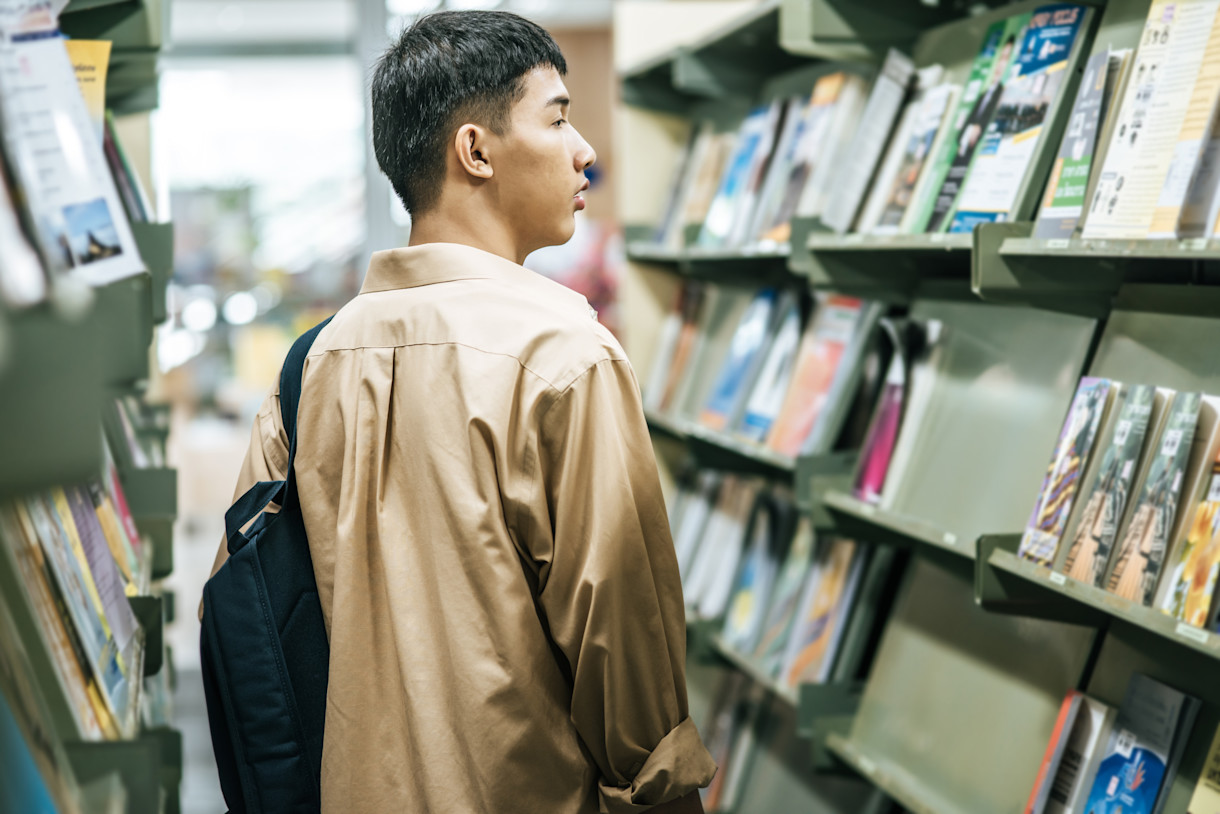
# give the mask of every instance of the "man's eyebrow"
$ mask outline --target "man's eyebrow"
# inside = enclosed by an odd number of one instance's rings
[[[566,96],[557,96],[552,98],[546,103],[545,107],[559,106],[563,107],[570,106],[570,99]]]

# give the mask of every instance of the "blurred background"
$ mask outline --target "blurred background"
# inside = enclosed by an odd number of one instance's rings
[[[158,374],[148,400],[171,403],[170,464],[179,470],[179,513],[175,536],[175,568],[169,584],[177,596],[177,618],[169,630],[178,676],[174,718],[185,735],[184,813],[209,814],[224,810],[215,775],[200,686],[195,608],[216,551],[254,415],[273,383],[288,347],[298,334],[335,311],[359,290],[370,252],[406,244],[410,222],[376,165],[365,129],[369,67],[397,33],[419,14],[439,9],[493,8],[521,13],[551,30],[568,60],[573,122],[600,155],[573,241],[532,255],[526,264],[583,292],[612,331],[618,328],[617,290],[622,264],[622,239],[614,217],[612,121],[615,89],[610,0],[242,0],[174,0],[168,5],[168,46],[161,55],[160,109],[122,122],[124,141],[135,156],[145,152],[158,218],[174,220],[175,276],[169,288],[169,321],[158,328],[155,345]]]

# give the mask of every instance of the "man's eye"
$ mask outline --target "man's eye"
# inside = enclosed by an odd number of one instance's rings
[[[553,122],[554,126],[561,126],[567,123],[567,119],[561,118]]]

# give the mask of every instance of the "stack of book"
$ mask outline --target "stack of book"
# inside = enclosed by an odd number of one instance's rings
[[[1220,529],[1217,525],[1220,491],[1220,398],[1195,392],[1175,392],[1166,388],[1088,377],[1081,380],[1057,442],[1018,551],[1022,557],[1142,605],[1156,607],[1181,620],[1206,629],[1216,629],[1218,608],[1213,596],[1220,568]]]
[[[860,382],[862,358],[868,350],[882,309],[879,304],[843,296],[818,296],[810,313],[794,292],[770,288],[755,290],[697,282],[686,283],[662,328],[661,337],[644,390],[644,407],[653,413],[697,424],[710,432],[726,434],[789,458],[831,450],[837,439]]]

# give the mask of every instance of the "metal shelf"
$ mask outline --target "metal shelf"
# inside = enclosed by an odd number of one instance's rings
[[[975,558],[971,541],[959,539],[954,533],[938,527],[924,520],[891,512],[873,504],[860,500],[844,492],[830,491],[823,495],[822,502],[836,518],[836,526],[849,535],[854,533],[871,542],[887,543],[904,545],[917,544],[948,552],[969,559]]]
[[[914,814],[970,814],[957,808],[941,797],[917,777],[907,772],[900,766],[894,765],[880,758],[871,757],[857,747],[847,736],[833,733],[826,738],[826,747],[835,756]]]
[[[735,471],[747,471],[773,475],[779,473],[791,476],[796,470],[797,460],[774,452],[763,445],[737,438],[725,433],[713,431],[694,422],[646,410],[645,416],[650,428],[688,443],[692,448],[692,453],[704,466]]]

